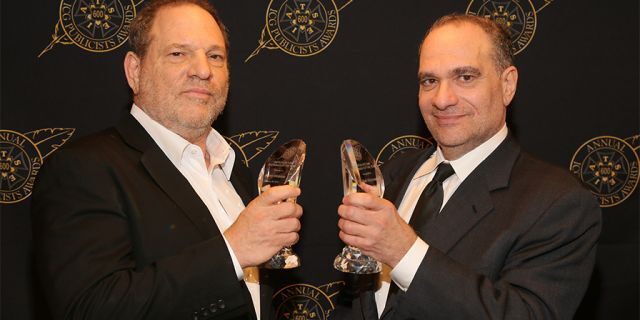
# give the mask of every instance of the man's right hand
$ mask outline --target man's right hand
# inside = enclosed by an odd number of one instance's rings
[[[294,199],[299,196],[301,192],[299,188],[286,185],[268,188],[252,201],[248,205],[240,214],[237,219],[223,234],[229,243],[242,268],[256,266],[266,261],[283,247],[295,244],[299,238],[298,232],[301,227],[299,219],[302,214],[302,207],[289,199]]]

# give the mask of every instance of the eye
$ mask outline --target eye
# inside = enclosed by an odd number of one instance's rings
[[[421,87],[428,90],[436,86],[437,84],[437,80],[434,78],[425,78],[421,80]]]
[[[209,59],[211,59],[214,63],[218,64],[222,64],[226,61],[226,57],[223,54],[213,53],[209,55]]]
[[[179,51],[172,51],[174,52],[170,52],[170,56],[175,57],[180,57],[184,55],[184,53]]]
[[[467,83],[471,82],[476,79],[476,77],[475,75],[467,74],[462,74],[464,75],[460,75],[459,78],[461,82]]]

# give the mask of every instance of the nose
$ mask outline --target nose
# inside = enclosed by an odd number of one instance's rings
[[[439,109],[443,110],[458,103],[458,99],[457,95],[449,82],[443,81],[438,86],[435,90],[432,102],[434,106]]]
[[[203,80],[207,80],[211,77],[212,73],[211,68],[208,57],[204,52],[197,52],[191,57],[189,73],[189,76],[198,78]]]

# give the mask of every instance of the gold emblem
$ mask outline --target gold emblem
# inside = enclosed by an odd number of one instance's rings
[[[279,133],[278,131],[251,131],[242,133],[229,137],[224,137],[237,154],[241,155],[243,163],[248,167],[250,161],[267,148],[277,137]]]
[[[136,15],[136,8],[142,1],[134,4],[133,0],[61,0],[59,11],[59,19],[55,27],[51,43],[37,56],[40,57],[58,43],[63,44],[73,44],[87,51],[94,52],[107,52],[117,48],[127,41],[129,34],[129,25]]]
[[[43,163],[44,159],[67,141],[71,137],[75,130],[70,128],[49,128],[29,132],[23,134],[15,131],[7,130],[0,130],[0,203],[5,204],[17,203],[29,197],[32,191],[37,174]]]
[[[313,319],[324,320],[328,319],[330,314],[335,308],[334,304],[331,299],[345,286],[343,281],[338,281],[318,287],[306,284],[295,284],[287,286],[281,289],[273,295],[273,302],[276,307],[276,319],[309,320]]]
[[[638,172],[639,158],[637,153],[638,145],[638,136],[631,137],[624,140],[613,136],[599,136],[588,141],[578,148],[571,161],[570,170],[584,182],[598,198],[601,207],[611,207],[619,204],[628,198],[634,191],[638,183]]]
[[[354,0],[349,0],[340,6],[333,0],[271,0],[266,11],[266,21],[261,34],[258,47],[247,57],[246,62],[258,54],[261,49],[279,49],[292,56],[305,57],[311,56],[319,53],[326,49],[332,42],[337,34],[339,23],[339,12]]]
[[[381,149],[376,158],[376,163],[380,166],[386,161],[409,150],[414,149],[419,149],[421,150],[434,145],[432,138],[428,139],[420,136],[414,135],[405,135],[394,138],[390,141]]]
[[[509,0],[505,1],[477,0],[471,0],[466,11],[467,14],[474,15],[491,19],[506,27],[511,37],[512,43],[512,50],[514,55],[519,53],[529,45],[535,34],[537,22],[537,14],[543,9],[550,4],[553,0],[537,0],[541,2],[537,9],[531,0]]]

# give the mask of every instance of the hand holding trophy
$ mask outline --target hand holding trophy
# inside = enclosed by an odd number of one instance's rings
[[[266,186],[290,185],[295,187],[299,187],[301,178],[301,174],[306,154],[306,145],[304,141],[298,139],[294,139],[282,145],[268,157],[263,166],[258,177],[258,190],[260,194]],[[300,266],[300,260],[290,247],[284,247],[269,260],[263,264],[263,267],[269,269],[288,269]],[[297,200],[293,198],[286,201],[294,202]]]
[[[359,186],[363,183],[367,184],[375,188],[378,192],[378,196],[382,197],[384,190],[384,184],[381,172],[377,165],[375,160],[361,143],[351,139],[343,140],[341,147],[341,152],[343,183],[344,196],[363,190]],[[364,255],[358,248],[346,245],[338,256],[334,259],[334,268],[342,272],[358,274],[369,274],[381,272],[382,268],[381,263],[368,256]]]

